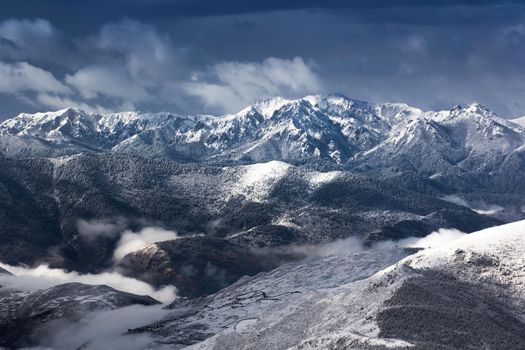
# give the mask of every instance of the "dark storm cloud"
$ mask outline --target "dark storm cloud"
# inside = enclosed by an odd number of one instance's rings
[[[525,8],[521,1],[274,1],[142,0],[73,2],[54,0],[44,2],[36,1],[0,3],[0,60],[4,65],[0,73],[11,80],[21,72],[25,80],[14,87],[0,87],[1,115],[57,107],[73,104],[101,111],[134,108],[145,110],[168,110],[188,113],[234,111],[257,98],[278,94],[294,97],[309,93],[340,92],[350,96],[375,102],[402,101],[424,108],[444,108],[477,100],[505,115],[525,115],[525,92],[522,82],[525,76]],[[38,70],[41,79],[34,83],[27,74]],[[51,84],[52,90],[31,88],[31,84],[41,87],[45,80]],[[10,34],[5,31],[5,21],[12,18]],[[31,66],[14,66],[23,61]]]
[[[89,2],[74,2],[67,0],[48,0],[44,2],[37,0],[26,0],[9,3],[4,1],[1,8],[7,16],[21,16],[29,14],[38,15],[43,13],[61,15],[66,13],[75,14],[80,14],[85,11],[97,12],[101,17],[126,14],[165,16],[173,17],[182,16],[191,16],[195,17],[275,11],[306,9],[328,9],[332,10],[351,9],[374,9],[400,7],[439,7],[495,5],[502,6],[512,4],[523,4],[520,0],[509,1],[487,0],[397,0],[326,0],[322,1],[316,0],[290,0],[286,1],[272,0],[226,0],[222,1],[208,0],[93,0]]]

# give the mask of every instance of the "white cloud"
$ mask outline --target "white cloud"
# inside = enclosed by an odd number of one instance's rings
[[[207,105],[220,107],[229,112],[237,111],[256,100],[276,96],[284,96],[288,97],[299,96],[317,92],[321,89],[320,80],[313,70],[311,65],[306,63],[300,56],[290,60],[271,57],[266,59],[260,63],[246,62],[225,62],[215,65],[207,77],[197,73],[193,76],[195,81],[184,83],[184,89],[188,94],[200,97]],[[211,82],[215,79],[217,83]]]
[[[403,239],[396,241],[387,241],[379,242],[374,245],[375,248],[390,248],[394,246],[401,247],[424,248],[434,248],[462,237],[467,234],[455,229],[450,229],[442,228],[437,231],[435,231],[424,237],[411,237]]]
[[[192,82],[182,83],[183,90],[186,94],[197,96],[204,101],[205,104],[210,107],[219,107],[222,111],[229,112],[236,112],[248,104],[244,99],[237,95],[235,91],[226,86],[215,84],[202,82],[196,83]]]
[[[111,310],[98,311],[90,313],[82,319],[82,322],[68,323],[56,323],[48,336],[52,339],[45,341],[56,350],[83,349],[87,350],[110,349],[114,350],[145,349],[150,348],[147,346],[155,340],[149,334],[125,334],[128,330],[149,324],[153,322],[161,319],[168,314],[169,310],[163,310],[158,306],[149,306],[133,305],[127,307]],[[154,347],[162,350],[161,344]]]
[[[49,72],[25,62],[7,63],[0,61],[0,92],[13,93],[28,91],[51,93],[57,93],[66,94],[70,92],[70,88],[59,81]]]
[[[9,19],[0,22],[0,60],[4,59],[10,62],[17,61],[24,61],[32,64],[46,62],[51,62],[53,66],[68,67],[78,67],[86,57],[81,55],[74,39],[68,38],[48,21],[44,19],[36,19]]]
[[[460,206],[469,207],[469,204],[462,198],[456,195],[449,195],[445,196],[441,199],[452,203],[453,203]]]
[[[321,91],[321,83],[312,66],[302,58],[284,59],[271,57],[258,62],[225,61],[202,69],[196,68],[191,75],[189,67],[196,64],[188,59],[188,50],[183,47],[177,47],[169,35],[158,31],[153,26],[129,19],[104,25],[96,34],[82,38],[67,38],[46,20],[31,20],[8,20],[0,23],[0,38],[7,42],[0,46],[0,92],[16,94],[19,98],[36,105],[58,109],[72,107],[103,113],[126,109],[133,110],[147,106],[173,106],[177,109],[194,109],[196,101],[207,106],[209,112],[235,112],[259,99],[277,96],[298,97]],[[33,59],[60,64],[67,72],[64,79],[55,77],[50,72],[31,64]],[[11,61],[21,61],[16,63],[1,63],[2,56]]]
[[[505,209],[504,207],[494,204],[488,204],[482,201],[479,201],[475,203],[470,203],[460,197],[456,195],[448,195],[441,198],[443,200],[462,206],[466,207],[481,215],[492,215],[497,213]]]
[[[143,229],[139,232],[125,231],[118,242],[114,254],[114,260],[117,261],[121,260],[125,255],[144,248],[154,243],[164,241],[177,239],[179,237],[175,232],[166,230],[158,227],[148,227]]]
[[[144,86],[141,86],[141,82],[133,79],[123,67],[115,65],[107,65],[105,66],[92,66],[83,68],[72,75],[67,75],[65,81],[70,85],[76,88],[84,98],[91,99],[97,98],[100,95],[117,98],[123,101],[138,102],[146,100],[151,97]]]
[[[171,100],[162,101],[167,96],[162,96],[157,93],[164,86],[172,84],[183,77],[180,73],[183,69],[181,51],[176,49],[170,37],[157,31],[151,26],[133,20],[125,19],[118,22],[105,25],[97,34],[86,40],[86,46],[104,58],[103,62],[89,65],[78,70],[74,73],[67,75],[65,79],[66,83],[76,89],[84,99],[92,100],[101,97],[112,99],[116,103],[132,109],[138,103],[152,100],[155,96],[155,102],[162,103]]]
[[[35,268],[26,268],[18,266],[12,266],[0,263],[0,267],[4,268],[14,275],[0,275],[0,285],[10,288],[21,290],[30,290],[45,289],[60,284],[72,282],[77,282],[92,285],[107,285],[118,290],[139,295],[148,295],[164,303],[168,303],[174,300],[176,296],[176,287],[169,285],[157,290],[145,282],[136,279],[124,276],[116,272],[103,272],[99,274],[80,274],[76,272],[67,272],[61,269],[50,268],[48,265],[41,265]]]
[[[148,86],[156,85],[158,79],[165,79],[170,77],[179,69],[180,61],[179,56],[181,52],[176,50],[171,38],[166,34],[161,33],[151,26],[134,20],[124,19],[122,21],[105,25],[98,34],[93,39],[94,46],[100,50],[109,53],[117,54],[123,58],[125,67],[130,76],[136,79],[140,79],[142,83]]]
[[[110,219],[93,219],[89,220],[79,219],[77,222],[77,227],[78,231],[82,238],[90,240],[94,239],[101,236],[111,238],[117,237],[126,227],[127,223],[125,219],[121,217]]]
[[[345,239],[341,239],[321,245],[312,246],[292,247],[293,250],[307,254],[310,257],[324,257],[338,255],[344,255],[372,249],[410,248],[433,248],[452,241],[466,235],[466,233],[453,229],[442,228],[423,237],[410,237],[396,241],[392,240],[386,240],[373,243],[371,246],[365,246],[360,238],[354,237],[350,237]]]
[[[48,107],[55,109],[61,109],[65,108],[74,107],[90,112],[100,113],[104,114],[113,112],[113,110],[103,107],[97,104],[90,104],[66,97],[44,93],[39,93],[36,98],[36,100],[40,105]]]
[[[344,255],[363,251],[366,249],[361,239],[354,237],[350,237],[345,239],[339,239],[328,243],[313,247],[313,252],[310,252],[309,255],[319,257],[324,257],[338,255]]]
[[[25,19],[10,19],[0,22],[0,37],[12,41],[18,46],[34,45],[36,40],[45,40],[53,37],[57,35],[56,29],[46,20],[37,18],[33,20]]]

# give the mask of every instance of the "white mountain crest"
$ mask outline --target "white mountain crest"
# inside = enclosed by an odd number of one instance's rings
[[[54,112],[19,115],[0,124],[0,135],[6,136],[9,141],[3,140],[0,150],[9,155],[9,144],[25,139],[31,149],[38,148],[40,152],[48,152],[50,156],[76,153],[84,151],[122,151],[184,161],[220,160],[257,162],[275,160],[298,162],[315,160],[338,164],[374,159],[386,163],[418,157],[426,151],[436,163],[457,165],[472,156],[498,153],[508,155],[524,146],[525,132],[519,121],[512,122],[497,116],[485,106],[476,102],[463,108],[456,107],[448,111],[428,112],[400,103],[373,104],[334,94],[308,96],[293,101],[279,97],[259,101],[235,114],[219,116],[184,116],[168,113],[155,113],[126,112],[102,115],[71,108]]]

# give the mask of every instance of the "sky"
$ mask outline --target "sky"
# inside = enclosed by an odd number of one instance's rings
[[[448,109],[457,104],[466,104],[476,101],[484,104],[502,116],[515,117],[525,115],[525,1],[453,0],[326,0],[322,1],[226,0],[95,0],[82,2],[66,0],[20,0],[0,2],[0,120],[25,112],[45,111],[73,107],[104,113],[127,110],[164,111],[185,114],[219,114],[236,112],[259,99],[277,96],[296,98],[311,94],[341,93],[349,97],[372,102],[403,102],[428,110]]]

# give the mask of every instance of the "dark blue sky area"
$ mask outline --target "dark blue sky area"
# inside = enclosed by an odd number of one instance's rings
[[[404,102],[426,109],[441,109],[478,100],[504,116],[525,116],[525,4],[521,1],[312,1],[290,1],[130,0],[82,1],[4,1],[0,3],[0,119],[22,112],[50,110],[73,106],[101,112],[136,109],[152,111],[165,110],[182,113],[217,113],[234,112],[257,99],[278,95],[296,97],[314,93],[340,92],[348,96],[373,102]]]

